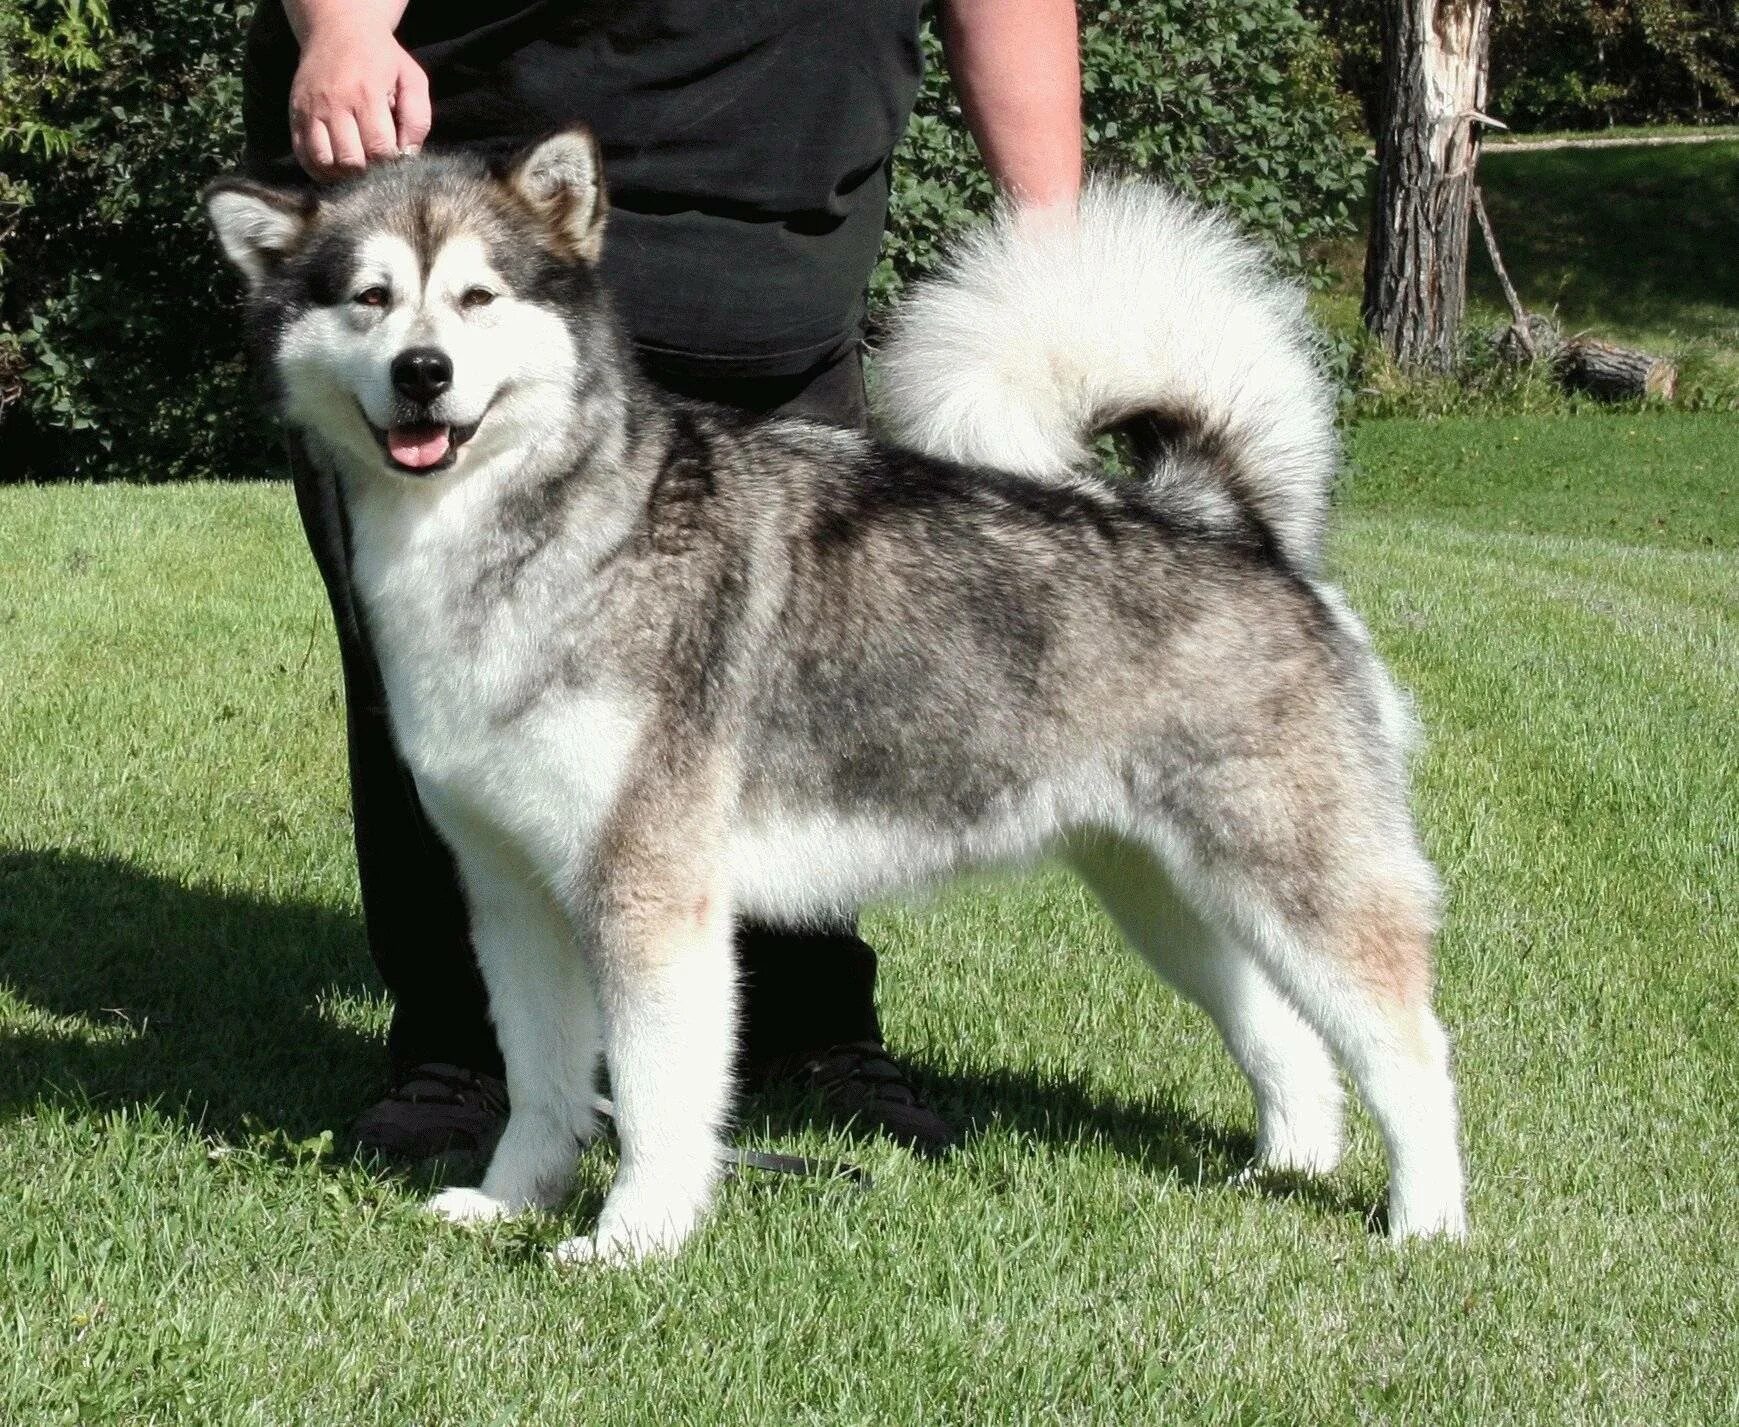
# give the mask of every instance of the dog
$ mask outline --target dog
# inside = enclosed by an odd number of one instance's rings
[[[902,306],[875,369],[889,443],[798,420],[762,420],[661,394],[640,375],[597,272],[608,209],[595,142],[575,129],[503,159],[436,153],[389,163],[313,196],[224,178],[204,198],[220,246],[246,279],[249,345],[282,422],[339,484],[353,539],[353,578],[383,675],[393,731],[425,809],[456,860],[506,1067],[512,1113],[479,1188],[446,1189],[429,1206],[451,1221],[483,1221],[560,1203],[593,1123],[596,1068],[606,1062],[620,1134],[620,1166],[593,1233],[561,1244],[560,1259],[627,1261],[677,1250],[710,1207],[732,1098],[736,916],[796,924],[975,869],[1058,858],[1082,876],[1136,952],[1212,1018],[1255,1093],[1257,1170],[1330,1171],[1343,1151],[1343,1066],[1382,1130],[1389,1166],[1392,1237],[1464,1235],[1464,1181],[1447,1040],[1430,1006],[1439,890],[1408,811],[1409,713],[1356,617],[1319,572],[1337,443],[1301,299],[1229,225],[1150,183],[1092,180],[1072,215],[1002,216]],[[1121,432],[1137,475],[1101,471],[1094,441]]]

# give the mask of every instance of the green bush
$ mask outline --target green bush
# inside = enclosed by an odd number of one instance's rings
[[[1734,0],[1494,0],[1489,112],[1522,132],[1658,123],[1719,123],[1739,119],[1739,17]],[[1316,18],[1334,47],[1342,85],[1359,98],[1373,131],[1382,84],[1380,21],[1383,7],[1399,0],[1301,0],[1305,13]]]
[[[239,357],[233,284],[224,275],[196,201],[203,181],[233,165],[239,150],[239,51],[248,5],[231,0],[167,0],[122,11],[103,0],[0,0],[0,290],[0,472],[11,478],[183,478],[215,471],[250,474],[276,468],[260,456],[265,431]]]
[[[1493,94],[1499,116],[1522,131],[1662,122],[1699,123],[1739,119],[1739,16],[1730,0],[1499,0],[1493,43]]]
[[[1357,107],[1336,88],[1333,52],[1290,0],[1115,0],[1080,5],[1086,140],[1090,165],[1161,177],[1184,192],[1229,209],[1292,266],[1301,268],[1322,241],[1351,233],[1368,163],[1358,133]],[[994,196],[963,123],[933,32],[925,33],[928,68],[923,97],[895,163],[893,212],[871,294],[884,301],[907,279],[932,267],[949,233],[991,209]]]
[[[0,0],[0,478],[162,479],[275,473],[279,467],[239,359],[233,281],[223,271],[196,204],[203,181],[233,164],[239,152],[239,48],[250,5],[242,0],[169,0],[123,7],[104,0]],[[1228,207],[1295,265],[1319,240],[1348,231],[1364,165],[1348,104],[1335,93],[1328,49],[1287,0],[1148,0],[1082,6],[1088,141],[1095,162],[1164,177],[1189,192]],[[905,278],[932,265],[948,234],[988,208],[992,197],[946,81],[933,36],[925,39],[932,63],[921,107],[898,159],[891,231],[872,289],[884,302]]]

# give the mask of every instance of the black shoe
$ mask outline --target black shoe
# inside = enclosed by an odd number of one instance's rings
[[[446,1154],[482,1154],[493,1148],[509,1116],[505,1083],[498,1078],[448,1064],[428,1063],[404,1070],[383,1099],[360,1115],[350,1131],[357,1146],[397,1160],[418,1161]]]
[[[787,1073],[781,1077],[816,1095],[838,1121],[879,1130],[903,1146],[930,1155],[943,1155],[958,1146],[958,1133],[920,1100],[902,1069],[880,1042],[868,1040],[841,1044],[787,1063]]]

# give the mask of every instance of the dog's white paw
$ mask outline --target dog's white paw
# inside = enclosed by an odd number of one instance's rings
[[[1343,1142],[1336,1126],[1330,1126],[1315,1134],[1259,1139],[1255,1159],[1231,1176],[1228,1181],[1232,1186],[1249,1187],[1296,1177],[1315,1178],[1327,1175],[1337,1168],[1343,1155]]]
[[[512,1211],[509,1205],[474,1188],[453,1187],[439,1192],[425,1203],[425,1211],[451,1223],[471,1225],[492,1222],[511,1217]]]
[[[1295,1186],[1300,1180],[1318,1178],[1327,1172],[1308,1162],[1302,1163],[1256,1159],[1227,1177],[1227,1187],[1242,1189],[1267,1189],[1282,1191]]]
[[[624,1265],[630,1261],[620,1253],[610,1254],[603,1249],[595,1236],[577,1236],[561,1241],[551,1252],[551,1258],[557,1265],[565,1267],[594,1264],[617,1264]]]
[[[560,1266],[599,1265],[609,1267],[629,1267],[651,1259],[670,1257],[675,1251],[675,1245],[661,1243],[645,1238],[598,1233],[590,1236],[578,1236],[562,1241],[552,1252],[553,1261]]]
[[[1265,1171],[1312,1176],[1325,1176],[1337,1168],[1344,1156],[1344,1142],[1339,1134],[1330,1132],[1319,1135],[1292,1138],[1280,1142],[1258,1146],[1256,1165]]]
[[[560,1243],[553,1252],[554,1261],[563,1265],[597,1264],[627,1266],[651,1260],[674,1256],[688,1238],[696,1223],[696,1215],[691,1212],[677,1217],[667,1213],[639,1218],[612,1214],[607,1204],[593,1235],[575,1237]]]
[[[1389,1231],[1389,1242],[1398,1245],[1413,1241],[1436,1240],[1458,1243],[1467,1241],[1469,1229],[1465,1208],[1459,1201],[1433,1207],[1422,1212],[1398,1213],[1392,1208]]]
[[[1259,1110],[1255,1163],[1260,1169],[1281,1173],[1311,1176],[1329,1174],[1341,1163],[1345,1145],[1343,1098],[1337,1083],[1333,1082],[1315,1096],[1299,1091],[1281,1108],[1271,1104]]]
[[[565,1240],[552,1252],[556,1262],[565,1265],[591,1264],[628,1265],[675,1255],[703,1219],[719,1174],[717,1150],[669,1169],[621,1174],[610,1191],[593,1234]]]

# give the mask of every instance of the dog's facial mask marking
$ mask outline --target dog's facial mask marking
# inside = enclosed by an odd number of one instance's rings
[[[348,406],[365,420],[370,444],[394,474],[423,478],[464,465],[469,451],[482,456],[512,444],[539,424],[514,418],[522,409],[529,418],[542,390],[572,381],[573,343],[559,314],[514,293],[485,236],[458,226],[421,261],[413,243],[392,233],[373,233],[357,246],[347,294],[336,305],[308,308],[286,328],[277,356],[288,416],[330,430],[334,406]],[[438,368],[439,379],[414,380]]]

